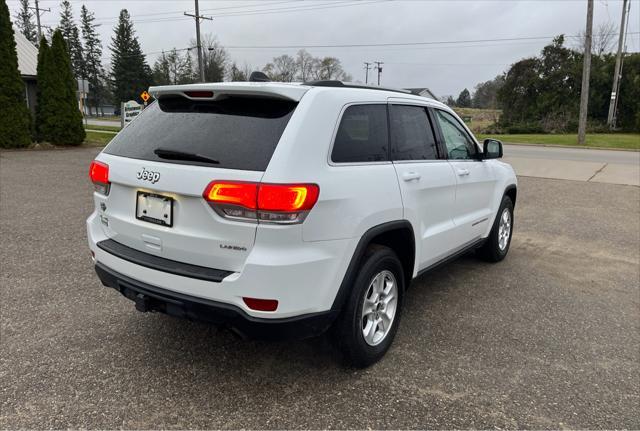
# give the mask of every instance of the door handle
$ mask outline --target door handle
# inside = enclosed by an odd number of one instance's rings
[[[421,176],[419,173],[415,172],[407,172],[402,175],[403,180],[409,182],[407,181],[418,180],[422,177]]]
[[[457,174],[460,176],[466,176],[470,174],[470,171],[467,169],[457,169]]]

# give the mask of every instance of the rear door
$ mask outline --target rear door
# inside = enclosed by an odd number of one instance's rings
[[[450,113],[440,109],[432,109],[440,139],[446,150],[446,156],[454,171],[457,185],[455,207],[453,220],[456,226],[457,236],[457,241],[463,244],[469,244],[478,239],[487,232],[491,219],[491,205],[496,185],[496,179],[490,164],[478,158],[479,148],[460,120]]]
[[[201,101],[175,95],[162,98],[145,109],[138,117],[116,136],[99,156],[98,160],[109,165],[110,190],[102,211],[104,215],[103,228],[108,237],[131,248],[180,262],[232,271],[240,271],[254,243],[257,224],[251,222],[237,221],[220,217],[202,197],[205,188],[212,180],[260,181],[282,134],[296,106],[296,102],[262,97],[233,96]]]
[[[397,174],[402,196],[405,218],[412,222],[415,230],[418,269],[423,269],[446,257],[456,246],[452,216],[455,203],[456,180],[451,166],[443,156],[437,146],[431,118],[426,106],[412,105],[401,102],[390,102],[389,107],[391,146],[391,155]]]

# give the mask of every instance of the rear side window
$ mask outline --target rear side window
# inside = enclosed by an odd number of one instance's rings
[[[344,111],[335,139],[331,159],[334,163],[348,163],[369,162],[388,161],[388,140],[387,109],[385,104],[375,104],[371,105],[351,105]]]
[[[278,142],[297,104],[293,102],[273,99],[244,97],[230,97],[215,101],[195,101],[179,96],[163,98],[145,109],[135,120],[118,134],[103,151],[109,154],[138,159],[171,163],[202,165],[232,169],[261,171],[265,170],[274,152]],[[186,152],[219,161],[219,164],[212,165],[196,161],[173,160],[159,157],[153,152],[157,149]]]
[[[389,110],[391,137],[391,152],[392,160],[433,160],[438,158],[435,138],[432,127],[429,120],[426,108],[417,106],[395,105],[390,105]]]

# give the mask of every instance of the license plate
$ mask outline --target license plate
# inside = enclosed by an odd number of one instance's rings
[[[172,227],[173,209],[173,199],[169,197],[151,193],[141,192],[137,192],[136,211],[136,218],[148,222],[164,226]]]

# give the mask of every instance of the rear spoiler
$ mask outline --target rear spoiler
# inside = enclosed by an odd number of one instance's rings
[[[238,83],[234,82],[232,83],[210,83],[164,86],[154,86],[149,88],[149,92],[154,98],[159,99],[165,96],[181,96],[196,100],[215,100],[224,95],[238,95],[247,96],[268,97],[286,100],[299,101],[302,97],[310,88],[295,84],[286,84],[259,82],[246,82]]]

